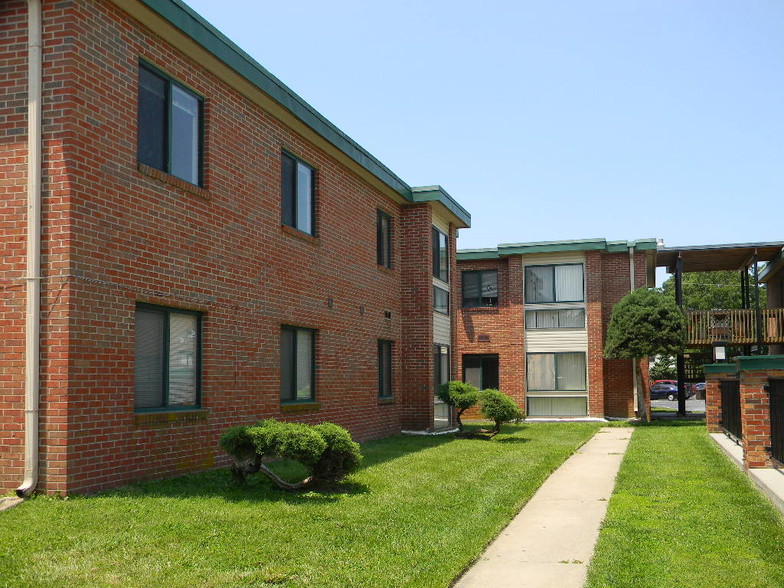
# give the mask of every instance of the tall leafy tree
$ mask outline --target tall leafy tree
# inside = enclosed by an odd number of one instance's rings
[[[640,288],[629,293],[614,307],[606,336],[604,356],[609,359],[630,359],[634,360],[638,382],[642,382],[642,376],[639,364],[642,358],[657,355],[675,355],[682,351],[686,337],[685,318],[673,298],[659,291]],[[647,417],[645,408],[640,401],[638,411],[643,418]]]
[[[684,310],[737,309],[742,308],[741,279],[739,272],[735,271],[717,271],[715,272],[694,272],[684,273],[682,282]],[[675,276],[671,276],[662,286],[662,291],[674,300],[675,296]],[[760,301],[761,307],[765,307],[765,295],[764,286],[760,286]],[[754,303],[753,279],[750,278],[752,307]]]

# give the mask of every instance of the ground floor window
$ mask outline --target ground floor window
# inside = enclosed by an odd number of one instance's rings
[[[315,400],[315,330],[287,326],[283,326],[281,330],[281,402],[306,402]]]
[[[393,342],[386,340],[378,340],[378,398],[389,398],[393,396],[392,379],[392,356]]]
[[[193,408],[199,406],[201,370],[200,364],[201,342],[201,313],[178,309],[140,304],[136,307],[135,322],[135,410],[151,410]]]
[[[441,401],[435,394],[440,386],[450,380],[450,348],[445,345],[436,344],[434,347],[434,403],[434,428],[442,428],[450,426],[451,422],[451,411],[449,406]]]
[[[586,390],[586,352],[560,352],[558,353],[527,353],[527,361],[526,378],[528,391],[581,391]]]
[[[497,354],[483,354],[479,355],[469,354],[462,355],[463,371],[463,381],[468,383],[481,390],[490,388],[495,389],[499,389],[499,359]]]

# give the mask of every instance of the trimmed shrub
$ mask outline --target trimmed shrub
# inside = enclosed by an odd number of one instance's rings
[[[231,471],[238,481],[243,482],[248,474],[261,471],[281,487],[288,490],[299,489],[319,481],[337,482],[355,469],[361,461],[360,446],[354,442],[346,429],[331,423],[325,423],[313,426],[299,423],[284,422],[268,419],[251,426],[237,426],[229,428],[221,437],[220,446],[235,459]],[[262,463],[262,459],[287,459],[296,461],[303,465],[311,475],[300,483],[293,484],[283,480]]]
[[[312,427],[316,432],[321,435],[327,446],[320,459],[313,469],[314,477],[331,481],[338,481],[356,469],[361,462],[362,458],[359,444],[353,441],[348,431],[341,427],[332,423],[323,423]]]
[[[469,408],[475,405],[479,398],[479,390],[472,385],[461,381],[450,381],[438,387],[437,395],[442,401],[458,410],[456,417],[459,430],[463,431],[463,425],[461,419],[462,414]]]
[[[479,398],[480,412],[485,418],[494,422],[494,426],[493,431],[495,435],[500,431],[501,425],[505,422],[524,418],[524,414],[511,397],[495,389],[484,389],[479,394]]]

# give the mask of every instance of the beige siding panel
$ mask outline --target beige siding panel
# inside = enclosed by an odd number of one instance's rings
[[[529,254],[522,256],[523,265],[541,265],[560,264],[581,263],[585,263],[585,255],[581,252],[564,252],[562,253],[551,253]]]
[[[432,219],[432,224],[438,229],[445,234],[449,236],[449,221],[437,215],[435,210],[433,210]]]
[[[434,344],[451,345],[451,332],[450,317],[439,313],[434,313],[433,318],[433,330]]]
[[[588,340],[587,331],[583,329],[539,329],[537,330],[526,330],[525,345],[526,352],[556,352],[583,351],[587,352],[588,348]]]

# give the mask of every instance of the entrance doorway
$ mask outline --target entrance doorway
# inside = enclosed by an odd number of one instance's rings
[[[490,388],[499,389],[499,358],[497,354],[465,354],[462,356],[463,364],[463,381],[472,385],[481,390]]]

